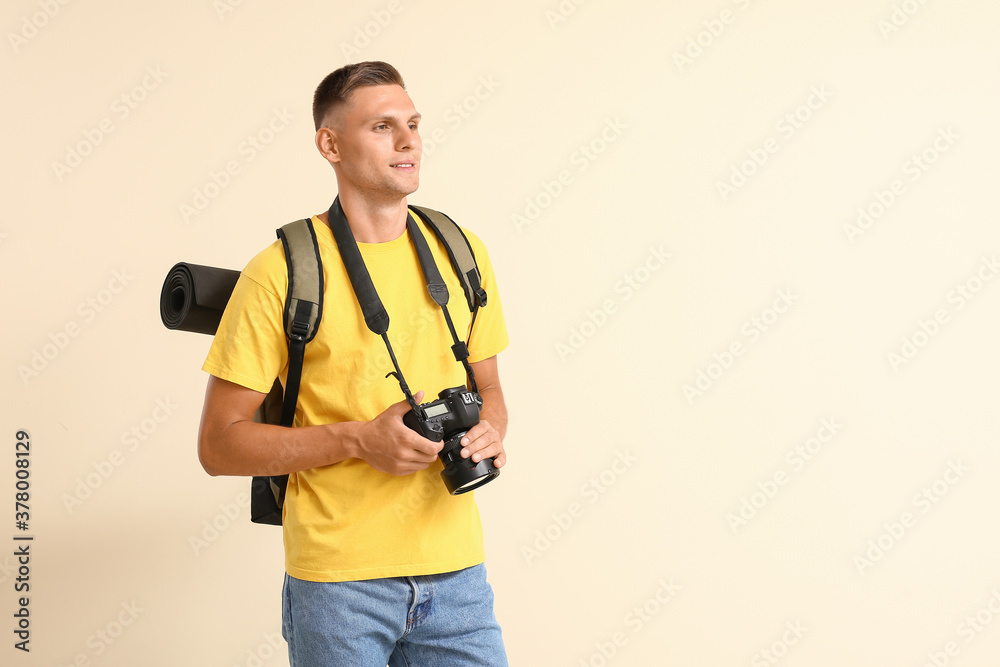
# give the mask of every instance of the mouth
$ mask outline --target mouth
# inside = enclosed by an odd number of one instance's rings
[[[393,168],[398,169],[405,171],[415,171],[415,162],[409,161],[411,162],[402,162],[389,165]]]

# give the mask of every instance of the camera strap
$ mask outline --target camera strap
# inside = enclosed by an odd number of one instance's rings
[[[388,338],[389,316],[378,295],[355,238],[337,196],[329,210],[328,220],[367,326],[374,333],[383,339],[395,370],[387,375],[395,376],[412,409],[419,415],[423,416],[423,410],[416,402],[406,383]],[[472,391],[478,393],[473,369],[468,361],[469,352],[467,345],[459,339],[447,307],[449,292],[437,266],[426,240],[412,216],[407,212],[407,228],[415,247],[431,298],[442,310],[454,343],[451,348],[456,360],[462,363],[466,371]]]

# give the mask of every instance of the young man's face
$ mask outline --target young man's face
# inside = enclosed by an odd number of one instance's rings
[[[417,128],[420,117],[407,93],[398,85],[364,86],[354,90],[344,108],[338,110],[330,122],[337,148],[332,162],[336,168],[341,188],[351,187],[379,199],[392,199],[405,197],[418,189],[422,144]]]

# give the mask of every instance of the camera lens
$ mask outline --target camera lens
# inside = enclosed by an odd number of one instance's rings
[[[460,454],[461,450],[460,441],[466,432],[462,432],[449,439],[439,456],[444,464],[444,469],[441,473],[442,478],[449,492],[453,495],[463,494],[487,483],[499,475],[499,471],[493,464],[492,459],[484,459],[476,463],[469,459],[462,458]]]

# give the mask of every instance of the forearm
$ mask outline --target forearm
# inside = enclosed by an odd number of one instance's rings
[[[500,435],[501,441],[505,438],[508,422],[508,416],[505,404],[502,390],[498,384],[496,385],[482,388],[479,392],[483,400],[483,405],[480,417],[481,421],[485,421],[492,425]]]
[[[256,476],[284,474],[334,464],[357,456],[358,434],[361,422],[348,422],[326,425],[291,428],[275,425],[257,423],[249,420],[214,427],[203,424],[199,437],[199,457],[204,468],[210,475]]]

